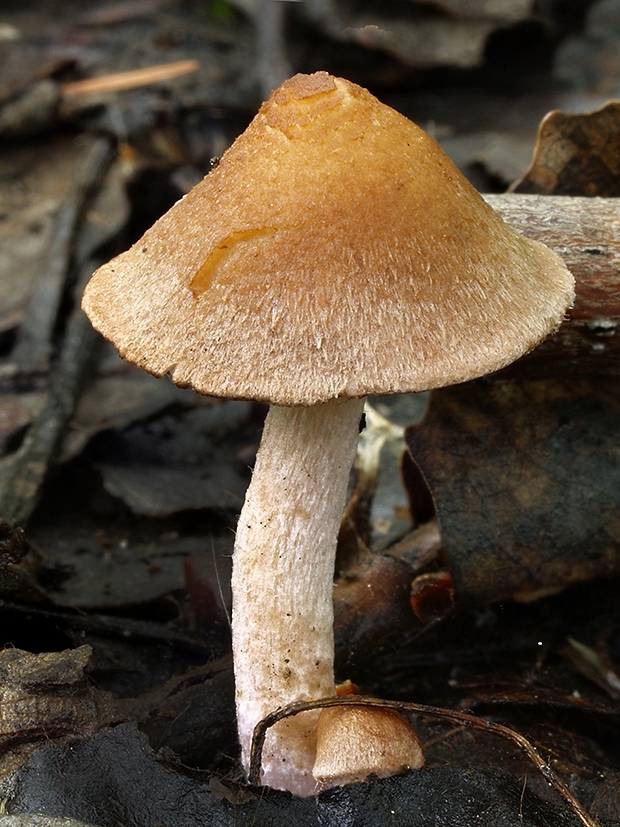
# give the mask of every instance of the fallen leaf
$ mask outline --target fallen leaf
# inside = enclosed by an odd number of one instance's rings
[[[92,688],[83,671],[88,662],[91,651],[87,645],[76,649],[36,655],[16,649],[7,648],[0,653],[0,750],[4,756],[0,764],[0,778],[4,778],[40,746],[41,742],[89,734],[111,722],[114,716],[114,706],[111,696]]]
[[[449,558],[458,598],[485,603],[510,597],[527,601],[561,589],[571,583],[620,572],[620,399],[615,382],[543,380],[495,381],[482,379],[433,394],[428,413],[420,425],[408,428],[406,438],[411,454],[422,470],[435,499],[443,543]]]
[[[532,163],[526,174],[511,186],[510,191],[518,193],[611,197],[620,196],[620,101],[612,101],[595,111],[582,114],[568,114],[558,110],[551,111],[543,120],[540,126]]]

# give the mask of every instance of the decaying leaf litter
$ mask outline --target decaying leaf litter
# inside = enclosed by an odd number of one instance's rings
[[[58,745],[40,748],[41,720],[19,725],[32,754],[18,775],[4,776],[10,810],[88,819],[78,801],[91,801],[94,824],[131,811],[134,822],[179,810],[162,802],[133,806],[139,784],[119,771],[114,790],[116,813],[100,806],[111,798],[93,778],[78,775],[85,764],[101,767],[118,761],[118,750],[146,749],[130,722],[137,719],[155,749],[170,747],[184,764],[203,769],[184,776],[169,751],[165,791],[171,803],[193,796],[215,824],[273,806],[264,818],[340,824],[345,810],[381,824],[382,806],[401,812],[402,823],[465,823],[481,812],[539,823],[573,823],[557,798],[544,805],[545,783],[510,749],[462,731],[424,722],[428,769],[420,775],[333,793],[314,805],[236,788],[230,673],[226,662],[212,659],[227,652],[226,612],[209,610],[208,592],[220,606],[237,509],[233,488],[208,511],[196,509],[196,488],[227,472],[242,487],[258,441],[263,411],[199,398],[134,373],[106,348],[99,352],[99,378],[93,383],[87,360],[83,371],[70,353],[85,355],[80,321],[68,322],[67,291],[118,246],[96,249],[119,231],[126,191],[135,207],[124,238],[130,241],[207,169],[210,157],[219,154],[259,99],[253,64],[238,60],[239,86],[201,81],[190,91],[156,87],[129,92],[104,106],[57,109],[51,134],[4,146],[8,182],[18,182],[38,157],[49,162],[49,136],[75,160],[57,180],[65,220],[53,222],[58,206],[28,202],[21,188],[23,227],[35,256],[48,249],[42,239],[48,232],[57,261],[71,238],[51,351],[43,338],[38,362],[10,358],[25,334],[16,330],[16,319],[35,318],[37,289],[25,294],[20,307],[6,310],[4,388],[7,397],[5,479],[16,480],[24,493],[13,499],[14,514],[32,514],[25,533],[32,550],[3,570],[5,640],[31,652],[59,651],[86,643],[94,648],[88,672],[100,688],[124,697],[99,723],[102,735],[82,739],[89,760],[74,760],[70,785],[54,777],[63,745],[77,736],[69,727],[58,734]],[[338,582],[346,624],[336,627],[343,677],[354,677],[368,694],[463,708],[497,717],[532,738],[601,824],[614,819],[614,701],[605,684],[613,689],[616,617],[612,585],[595,583],[525,606],[488,602],[520,591],[513,583],[482,598],[470,594],[470,607],[424,626],[409,613],[408,590],[413,575],[447,568],[462,571],[444,529],[444,545],[432,521],[407,534],[407,493],[389,494],[395,470],[383,472],[369,520],[363,486],[351,516],[356,542],[343,543]],[[573,364],[558,365],[557,352],[530,356],[532,374],[496,379],[487,399],[513,395],[536,381],[540,400],[552,397],[557,408],[544,407],[546,416],[559,416],[556,443],[589,430],[573,401],[557,410],[571,387],[585,399],[584,382],[597,386],[588,409],[598,411],[596,484],[615,443],[604,425],[614,410],[614,351],[617,314],[610,299],[617,256],[609,233],[592,219],[580,248],[585,282],[594,286],[565,329]],[[545,111],[571,98],[555,91],[536,96],[540,111],[525,92],[478,122],[496,131],[527,110],[518,130],[533,148],[536,124]],[[354,53],[351,65],[385,89],[388,103],[403,99],[403,82],[425,73],[373,52]],[[418,111],[438,137],[448,137],[441,120],[456,98],[447,93],[440,108],[430,72],[418,96],[409,96],[407,115]],[[191,58],[171,7],[161,4],[155,18],[165,35],[152,40],[167,53],[140,65]],[[613,530],[610,542],[574,555],[590,576],[614,573]],[[496,154],[459,159],[488,186],[502,177]],[[251,42],[251,27],[240,16],[233,22],[217,21],[219,45]],[[527,583],[544,579],[555,550],[542,537],[535,560],[528,560]],[[314,65],[296,29],[287,49],[295,69],[333,68]],[[89,138],[93,125],[122,138],[120,157]],[[109,206],[89,206],[80,227],[72,224],[71,212],[107,188]],[[70,66],[56,64],[50,81],[59,85],[77,79]],[[484,104],[498,99],[473,83],[462,97]],[[18,559],[29,546],[7,530],[6,552]],[[122,63],[102,64],[100,73],[136,68],[135,52]],[[124,23],[109,7],[107,24],[119,44]],[[614,496],[602,504],[602,527],[614,523]],[[378,596],[363,616],[355,603],[370,592]],[[401,85],[394,93],[381,78],[388,67]],[[448,786],[456,790],[438,805],[431,791]],[[41,484],[52,453],[65,458]],[[391,417],[391,400],[375,399],[376,409]],[[73,41],[92,49],[93,29]],[[13,201],[2,224],[12,238]],[[408,474],[410,495],[421,490],[421,480]],[[169,479],[177,480],[172,504],[164,493]],[[494,416],[491,401],[479,404],[479,415]],[[221,35],[224,26],[242,33],[240,41]],[[84,392],[68,429],[65,424],[84,384]],[[443,494],[432,485],[441,523]],[[576,490],[589,486],[582,463]],[[563,378],[564,398],[547,377]],[[550,584],[549,591],[575,579],[570,575]],[[12,94],[29,87],[26,71]],[[497,776],[498,759],[513,777]],[[401,426],[420,416],[405,410]],[[471,128],[460,146],[473,147]],[[571,474],[562,475],[562,487],[571,487]],[[329,61],[328,40],[318,52]],[[225,779],[204,776],[215,768]],[[591,109],[601,103],[591,89]],[[395,554],[372,555],[380,547]]]

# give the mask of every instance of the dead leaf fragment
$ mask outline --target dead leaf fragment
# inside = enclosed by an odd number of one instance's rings
[[[0,764],[0,779],[4,778],[17,767],[40,742],[58,738],[89,734],[111,721],[114,715],[112,697],[91,687],[83,672],[91,653],[90,646],[82,646],[76,649],[37,655],[17,649],[6,649],[0,652],[0,743],[4,757]]]
[[[458,596],[478,603],[510,597],[527,601],[557,591],[571,583],[620,572],[620,456],[617,447],[620,437],[620,400],[615,382],[540,380],[506,381],[479,380],[433,393],[427,416],[420,425],[407,429],[406,438],[410,451],[422,470],[435,499],[443,543],[449,558]]]
[[[4,138],[12,138],[29,136],[35,134],[51,127],[56,119],[60,100],[60,91],[57,83],[50,79],[44,79],[31,83],[19,96],[4,103],[0,108],[0,135]]]
[[[10,564],[19,563],[24,556],[29,552],[30,546],[22,530],[18,528],[14,529],[0,518],[0,569]]]
[[[541,123],[532,163],[525,175],[513,184],[510,191],[518,193],[615,197],[620,196],[620,101],[611,101],[598,110],[582,114],[570,114],[557,110],[550,112]]]
[[[78,454],[95,434],[108,429],[121,429],[135,422],[152,416],[163,409],[174,404],[191,405],[194,395],[192,391],[178,388],[172,382],[159,380],[139,370],[130,369],[118,374],[97,377],[80,397],[71,425],[71,430],[66,434],[60,461],[67,461]],[[2,425],[2,407],[0,407],[0,426]]]
[[[338,672],[347,675],[372,651],[379,652],[415,623],[409,599],[411,572],[407,564],[390,556],[370,554],[336,582],[334,592],[334,629],[336,653],[336,667]]]
[[[451,575],[446,571],[423,574],[414,579],[411,589],[411,605],[415,615],[420,622],[427,623],[445,616],[454,608],[454,586]]]
[[[109,493],[121,499],[137,514],[155,517],[162,517],[185,510],[213,509],[218,510],[235,510],[241,507],[246,486],[245,482],[235,470],[215,463],[210,468],[183,466],[156,467],[136,464],[130,467],[107,465],[100,465],[104,486]]]
[[[364,16],[352,22],[341,34],[342,39],[353,40],[366,47],[384,51],[400,60],[406,65],[422,68],[436,66],[456,66],[460,68],[468,68],[478,65],[482,59],[487,39],[495,27],[495,23],[487,20],[460,21],[440,18],[429,21],[411,21],[407,19],[384,20]]]
[[[573,663],[576,668],[584,675],[606,691],[615,700],[620,700],[620,678],[611,663],[607,655],[596,650],[569,636],[567,640],[568,646],[561,650],[561,654]]]
[[[23,143],[3,149],[0,165],[0,178],[2,182],[0,189],[0,332],[17,326],[21,320],[28,301],[32,285],[45,266],[52,239],[55,221],[62,206],[69,194],[71,182],[80,157],[80,146],[78,142],[49,141],[43,154],[38,147]]]

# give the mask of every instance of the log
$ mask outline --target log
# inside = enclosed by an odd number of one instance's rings
[[[542,376],[561,373],[566,377],[592,375],[617,376],[620,369],[620,198],[589,198],[585,197],[505,194],[484,196],[486,201],[517,231],[554,249],[563,259],[576,279],[576,301],[559,330],[532,353],[520,360],[509,372],[527,371],[529,376]]]

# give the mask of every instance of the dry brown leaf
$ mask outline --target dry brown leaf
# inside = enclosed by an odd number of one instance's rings
[[[6,649],[0,653],[0,746],[4,757],[0,764],[0,778],[7,777],[41,742],[90,734],[113,720],[115,713],[111,696],[92,688],[83,672],[91,653],[90,646],[82,646],[73,650],[45,653],[37,655],[16,649]]]
[[[530,600],[558,590],[571,583],[620,572],[620,464],[617,447],[620,437],[620,400],[616,382],[555,380],[491,381],[482,379],[433,394],[425,421],[407,430],[406,437],[411,453],[424,473],[435,500],[444,545],[449,557],[458,596],[477,602],[492,601],[508,597]]]
[[[551,111],[541,123],[532,163],[525,175],[513,184],[510,191],[521,193],[615,197],[620,196],[620,101],[611,101],[596,111],[583,114],[568,114],[558,110]]]

